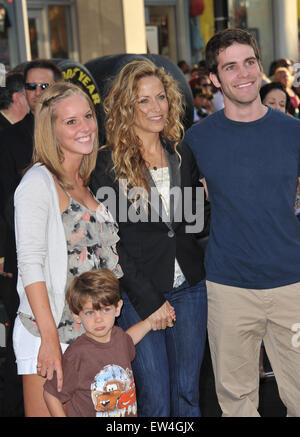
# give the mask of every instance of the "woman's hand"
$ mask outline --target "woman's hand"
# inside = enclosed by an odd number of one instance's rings
[[[62,388],[63,381],[62,364],[62,353],[61,349],[57,335],[51,338],[47,338],[47,340],[42,339],[41,344],[39,351],[37,363],[37,374],[50,380],[53,378],[54,371],[56,371],[57,381],[57,390],[60,392]]]
[[[52,380],[54,371],[56,371],[57,377],[57,388],[60,392],[62,388],[62,381],[63,377],[62,372],[62,353],[59,341],[58,333],[52,313],[48,296],[45,282],[37,282],[29,285],[25,288],[29,303],[38,326],[41,337],[41,344],[37,359],[37,374],[46,378]]]
[[[176,317],[174,308],[172,307],[168,301],[166,301],[162,306],[148,317],[148,321],[149,320],[151,324],[152,330],[156,331],[154,330],[166,329],[166,327],[173,327]]]

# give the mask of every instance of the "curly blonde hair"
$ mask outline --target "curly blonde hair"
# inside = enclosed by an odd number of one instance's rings
[[[141,148],[142,144],[141,140],[136,134],[134,129],[135,105],[138,99],[138,88],[140,79],[151,76],[157,77],[163,84],[166,94],[169,107],[168,117],[163,130],[160,135],[163,140],[168,140],[173,143],[175,152],[184,132],[184,128],[181,121],[184,114],[183,97],[179,89],[177,81],[161,67],[158,67],[148,59],[143,60],[135,60],[124,66],[116,78],[109,93],[104,102],[104,108],[106,115],[106,137],[107,141],[105,147],[110,147],[112,150],[113,170],[115,174],[115,179],[126,179],[128,186],[135,187],[141,187],[145,189],[149,192],[150,188],[146,173],[147,167],[141,153]]]
[[[50,172],[56,176],[58,180],[64,187],[68,189],[72,188],[72,183],[66,178],[62,164],[64,160],[64,156],[57,143],[54,126],[56,118],[56,104],[69,97],[76,96],[82,96],[88,103],[95,121],[97,122],[94,106],[88,95],[78,86],[69,82],[62,81],[54,84],[45,90],[41,96],[35,110],[34,148],[33,153],[32,164],[39,162],[43,164]],[[83,181],[84,185],[88,185],[91,174],[95,167],[99,148],[98,139],[98,131],[97,129],[93,146],[93,151],[88,155],[84,155],[79,170],[79,174]]]

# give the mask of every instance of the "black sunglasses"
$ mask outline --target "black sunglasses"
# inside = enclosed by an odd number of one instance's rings
[[[50,86],[50,84],[48,83],[36,84],[38,83],[25,83],[25,89],[31,91],[37,90],[35,89],[38,87],[40,87],[41,90],[45,90],[46,88]]]

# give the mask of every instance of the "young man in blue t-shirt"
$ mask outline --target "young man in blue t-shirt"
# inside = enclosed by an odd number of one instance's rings
[[[211,206],[211,231],[206,257],[207,288],[208,294],[208,331],[218,398],[224,416],[258,416],[259,386],[259,354],[262,339],[274,371],[281,399],[286,404],[288,416],[300,416],[300,300],[300,224],[295,215],[294,206],[300,169],[300,121],[263,105],[259,95],[262,77],[260,56],[256,41],[248,32],[237,29],[227,29],[215,35],[208,43],[206,49],[207,64],[213,84],[223,92],[225,109],[208,117],[188,130],[185,139],[195,155],[203,181],[207,185]]]

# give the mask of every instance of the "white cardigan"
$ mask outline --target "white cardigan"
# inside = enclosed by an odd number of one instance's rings
[[[40,164],[35,164],[24,176],[16,190],[14,198],[15,208],[15,225],[18,266],[18,277],[17,288],[20,299],[19,311],[26,314],[33,316],[25,291],[25,287],[33,283],[42,281],[46,283],[51,308],[56,325],[60,322],[65,302],[65,289],[67,277],[67,268],[68,264],[66,238],[62,222],[58,196],[53,177],[46,167]]]

